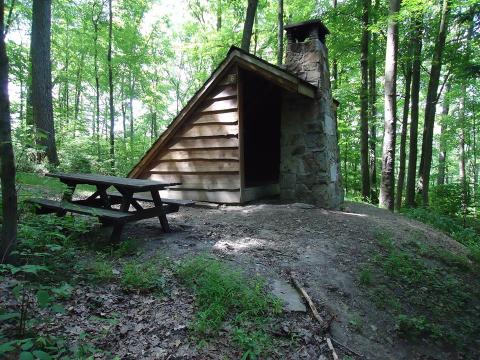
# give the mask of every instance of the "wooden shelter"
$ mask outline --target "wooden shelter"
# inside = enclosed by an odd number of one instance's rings
[[[161,195],[167,198],[226,203],[243,203],[254,199],[279,193],[280,165],[280,142],[282,107],[282,102],[291,97],[315,99],[317,87],[285,70],[269,63],[236,47],[232,47],[223,61],[129,174],[132,178],[159,180],[163,182],[179,182],[183,184],[161,192]]]

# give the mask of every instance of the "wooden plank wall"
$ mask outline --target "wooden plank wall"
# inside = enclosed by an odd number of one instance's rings
[[[165,148],[160,150],[158,156],[149,164],[143,177],[166,182],[182,182],[180,186],[161,192],[162,196],[170,198],[229,203],[240,203],[240,167],[237,83],[237,70],[235,69],[221,80],[208,94],[194,113],[188,118],[180,129],[169,142]]]

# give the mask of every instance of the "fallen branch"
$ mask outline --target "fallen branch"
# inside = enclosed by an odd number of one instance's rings
[[[335,360],[339,360],[339,358],[336,352],[334,347],[333,346],[331,339],[327,336],[326,338],[327,344],[329,348],[332,353],[333,359]]]
[[[312,300],[308,294],[303,288],[295,277],[293,272],[292,274],[291,272],[291,279],[293,284],[296,288],[302,295],[308,304],[311,311],[316,320],[322,325],[322,329],[324,327],[326,322],[324,320],[320,315],[317,310]]]
[[[321,327],[324,332],[328,332],[332,322],[336,318],[333,315],[327,322],[322,318],[315,306],[312,300],[304,288],[300,284],[298,280],[296,279],[295,275],[292,271],[290,274],[291,280],[297,291],[299,291],[306,301],[315,319],[320,323]],[[345,345],[339,342],[330,336],[326,336],[326,340],[329,348],[332,353],[334,360],[338,360],[339,358],[333,346],[332,342],[334,342],[338,345],[357,357],[364,358],[364,356],[354,351]]]
[[[331,341],[335,343],[337,345],[343,348],[348,352],[360,358],[364,358],[364,356],[353,350],[347,346],[342,343],[341,343],[333,338],[331,338]]]

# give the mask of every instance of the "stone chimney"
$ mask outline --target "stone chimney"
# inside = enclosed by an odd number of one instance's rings
[[[310,203],[325,208],[337,208],[343,203],[343,191],[340,171],[339,152],[333,100],[331,92],[330,77],[328,66],[328,57],[325,38],[329,31],[321,21],[313,20],[297,24],[285,26],[288,40],[285,65],[287,70],[317,87],[315,99],[306,98],[296,94],[286,94],[282,103],[280,189],[281,197],[286,200]]]

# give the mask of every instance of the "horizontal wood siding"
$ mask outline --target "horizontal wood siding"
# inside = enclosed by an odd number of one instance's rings
[[[172,183],[177,182],[182,183],[182,187],[187,187],[193,189],[203,188],[204,189],[226,189],[231,190],[240,188],[240,180],[237,173],[209,174],[188,174],[190,173],[163,174],[149,173],[148,177],[153,180],[168,182]]]
[[[238,120],[238,113],[236,110],[234,111],[210,114],[200,113],[193,119],[192,124],[200,125],[203,124],[216,124],[220,123],[233,124],[237,124]]]
[[[235,148],[225,149],[206,148],[198,150],[181,150],[169,151],[160,158],[161,161],[190,160],[213,159],[218,159],[239,160],[239,153],[238,148],[234,147]]]
[[[161,195],[167,198],[226,203],[240,203],[240,179],[238,127],[238,107],[236,82],[237,78],[236,71],[225,76],[220,83],[206,95],[205,99],[172,137],[165,148],[158,152],[158,156],[148,164],[148,169],[144,172],[143,177],[164,182],[179,182],[183,184],[161,192]]]
[[[182,139],[183,138],[210,137],[215,136],[238,136],[238,125],[211,124],[207,126],[203,125],[201,126],[193,124],[181,134]]]
[[[191,199],[196,201],[211,202],[219,203],[236,204],[240,203],[240,191],[220,191],[198,190],[181,190],[174,191],[170,190],[160,191],[161,197],[172,199]]]
[[[151,170],[151,172],[183,172],[192,173],[203,172],[201,173],[210,172],[232,172],[239,171],[239,164],[238,160],[210,159],[206,160],[190,160],[168,161],[161,161],[155,166]]]
[[[216,148],[227,148],[238,147],[238,138],[234,137],[230,138],[226,137],[214,137],[210,138],[204,138],[182,139],[178,139],[173,142],[169,150],[180,150],[193,149]]]

